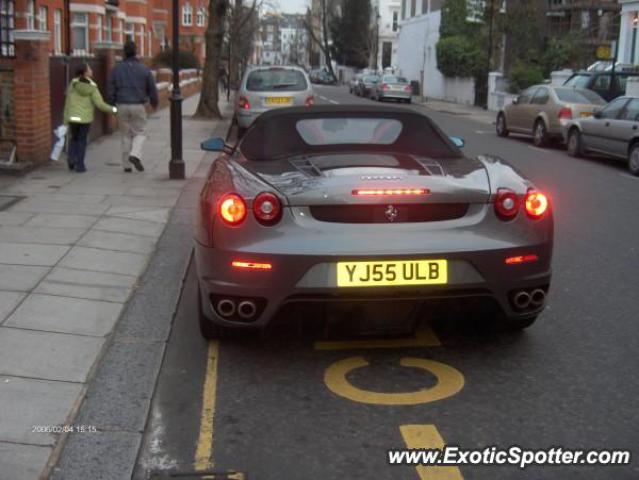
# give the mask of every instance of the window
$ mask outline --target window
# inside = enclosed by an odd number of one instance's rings
[[[429,0],[422,0],[422,7],[421,14],[424,15],[428,13],[428,8]]]
[[[547,88],[543,87],[537,90],[534,94],[530,103],[533,104],[540,105],[544,105],[548,102],[549,98],[549,91]]]
[[[605,105],[607,102],[596,93],[590,90],[571,88],[556,88],[555,92],[558,98],[561,102],[572,103],[590,104]]]
[[[531,87],[524,91],[518,98],[518,104],[525,104],[529,103],[533,95],[536,91],[538,87],[534,86],[536,87]]]
[[[467,0],[467,16],[466,20],[470,22],[477,23],[483,22],[484,18],[484,12],[486,5],[486,0]]]
[[[564,85],[579,88],[587,88],[591,78],[591,76],[586,74],[577,74],[568,79]]]
[[[257,70],[249,74],[246,83],[246,89],[249,91],[275,91],[279,92],[302,91],[307,89],[308,85],[303,74],[297,70],[285,69],[267,69]]]
[[[124,25],[124,20],[120,20],[120,26],[119,30],[120,34],[120,42],[124,43],[124,33],[125,29]]]
[[[310,145],[366,144],[389,145],[397,140],[402,130],[403,124],[395,119],[344,118],[323,118],[316,119],[301,120],[297,122],[296,128],[303,141]],[[361,166],[369,166],[371,161],[367,158],[360,158]],[[357,168],[358,158],[349,158],[349,162],[352,167]]]
[[[5,57],[13,57],[15,54],[15,48],[13,36],[15,18],[14,15],[14,4],[13,0],[0,0],[0,56]]]
[[[137,44],[140,58],[145,56],[145,26],[141,24],[140,26],[139,24],[138,35],[138,40]]]
[[[583,10],[581,13],[581,28],[584,29],[588,29],[590,26],[590,11],[588,10]]]
[[[112,42],[113,40],[113,17],[107,15],[106,19],[105,28],[105,41],[108,42]]]
[[[135,28],[133,23],[126,23],[124,29],[125,40],[135,41],[135,35],[134,37],[135,32]]]
[[[103,32],[103,22],[102,15],[97,15],[96,26],[96,38],[97,42],[102,42]]]
[[[48,8],[45,6],[41,6],[38,11],[38,29],[41,31],[48,31]]]
[[[629,120],[634,122],[639,120],[639,99],[633,99],[625,106],[621,119],[625,120]]]
[[[606,90],[610,89],[611,75],[607,74],[608,75],[601,75],[597,76],[593,85],[593,90]]]
[[[402,20],[406,19],[406,1],[408,0],[402,0],[401,9],[401,16]]]
[[[416,16],[416,0],[411,0],[411,18]]]
[[[205,11],[203,7],[199,7],[197,11],[196,18],[196,25],[199,27],[204,27],[205,25]]]
[[[73,49],[75,53],[85,53],[89,50],[88,17],[87,13],[73,13],[71,26],[73,42]]]
[[[34,18],[35,14],[35,1],[33,0],[28,0],[27,3],[27,10],[25,14],[26,20],[26,26],[27,30],[34,30],[35,28],[35,22]]]
[[[54,51],[58,54],[62,52],[62,10],[56,9],[54,12]]]
[[[398,30],[398,12],[396,11],[393,12],[392,31],[395,32]]]
[[[193,23],[193,8],[189,3],[185,3],[182,9],[182,24],[185,26],[191,26]]]
[[[619,114],[628,100],[628,98],[619,98],[614,100],[605,107],[601,114],[601,118],[608,119],[615,119]]]

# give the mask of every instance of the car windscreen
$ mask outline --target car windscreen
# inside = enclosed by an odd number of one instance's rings
[[[437,159],[460,158],[462,154],[428,117],[408,110],[404,113],[383,111],[365,112],[355,110],[346,112],[285,112],[281,110],[272,114],[263,114],[246,133],[240,145],[241,152],[248,160],[271,160],[303,155],[311,155],[319,153],[367,152],[376,153],[401,153]]]
[[[366,83],[376,83],[379,81],[379,77],[375,76],[370,76],[364,76],[363,78],[363,82]]]
[[[246,82],[246,90],[258,92],[269,91],[305,91],[308,87],[304,74],[297,70],[278,68],[264,70],[257,70],[250,73]]]
[[[383,82],[386,83],[408,83],[408,82],[405,78],[401,77],[398,77],[390,75],[388,76],[384,76],[383,78]]]
[[[594,92],[586,89],[558,88],[555,91],[558,98],[561,102],[581,104],[592,104],[603,105],[607,103],[604,99]]]
[[[575,75],[570,78],[563,84],[566,86],[570,86],[580,88],[586,88],[591,78],[591,75]]]

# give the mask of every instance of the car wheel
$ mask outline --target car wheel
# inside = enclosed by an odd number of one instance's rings
[[[499,113],[496,120],[496,132],[499,137],[506,137],[509,135],[509,131],[507,128],[505,114],[503,113]]]
[[[535,146],[540,147],[544,147],[548,146],[549,140],[546,126],[543,120],[540,119],[535,122],[533,129],[533,142]]]
[[[573,128],[569,133],[567,143],[567,150],[569,154],[574,157],[579,157],[583,156],[583,149],[581,135],[580,131],[576,128]]]
[[[630,173],[636,176],[639,176],[639,143],[636,143],[631,146],[629,154],[628,166]]]

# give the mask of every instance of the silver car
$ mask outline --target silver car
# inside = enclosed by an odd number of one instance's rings
[[[566,140],[568,151],[572,156],[578,157],[590,152],[602,154],[621,159],[627,162],[630,173],[639,176],[639,98],[625,97],[619,97],[608,104],[603,110],[595,112],[592,117],[580,119],[571,123],[567,129]]]
[[[314,96],[312,86],[308,76],[302,68],[290,66],[267,66],[254,68],[246,72],[241,84],[235,109],[235,113],[240,135],[248,128],[258,116],[266,111],[278,108],[296,106],[311,106],[314,102]]]
[[[374,100],[382,101],[386,99],[393,99],[402,102],[411,103],[412,95],[412,88],[409,82],[405,78],[392,75],[384,75],[371,91],[371,98]]]

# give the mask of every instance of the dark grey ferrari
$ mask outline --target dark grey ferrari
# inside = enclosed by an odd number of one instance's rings
[[[218,138],[203,142],[202,149],[221,152],[211,167],[201,194],[195,233],[195,262],[199,285],[201,333],[207,338],[215,338],[236,328],[264,328],[278,312],[290,305],[384,305],[398,301],[421,309],[444,300],[477,313],[481,304],[482,320],[505,328],[520,329],[530,326],[544,307],[550,283],[553,240],[553,220],[549,198],[505,161],[487,154],[470,159],[461,152],[462,139],[447,137],[426,115],[408,109],[380,106],[317,106],[280,109],[261,114],[237,145],[231,147]]]

